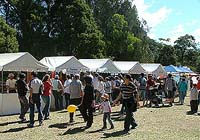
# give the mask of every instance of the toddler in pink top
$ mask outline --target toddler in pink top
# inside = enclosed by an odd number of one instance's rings
[[[108,123],[109,122],[111,126],[110,129],[113,129],[114,127],[113,123],[111,119],[111,106],[109,100],[109,95],[107,94],[103,94],[101,97],[103,101],[101,104],[101,107],[103,111],[103,125],[102,129],[106,129],[107,127],[106,119],[107,121],[108,119]]]

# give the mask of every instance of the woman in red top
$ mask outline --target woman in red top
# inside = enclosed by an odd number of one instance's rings
[[[146,90],[147,92],[147,100],[146,105],[150,105],[149,106],[151,107],[151,102],[153,93],[153,89],[155,85],[155,81],[153,79],[152,75],[149,75],[148,77]],[[148,104],[148,101],[150,101],[150,103]]]
[[[52,89],[52,85],[50,80],[50,76],[51,75],[47,74],[43,77],[43,81],[42,79],[44,85],[44,89],[43,91],[42,98],[45,104],[45,106],[42,112],[43,112],[44,118],[45,120],[49,119],[50,105],[51,97]]]

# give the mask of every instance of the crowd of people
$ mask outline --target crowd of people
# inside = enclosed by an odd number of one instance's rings
[[[138,124],[135,121],[133,113],[140,107],[153,107],[159,107],[160,102],[164,106],[163,99],[164,97],[169,106],[173,106],[176,93],[178,92],[180,105],[183,105],[188,89],[188,81],[183,75],[177,83],[173,78],[171,73],[164,79],[155,78],[151,74],[146,76],[142,72],[138,78],[134,78],[129,74],[114,76],[101,76],[100,74],[88,72],[79,74],[62,76],[62,78],[57,74],[53,79],[49,74],[45,74],[42,80],[39,79],[36,72],[31,72],[32,80],[26,85],[26,75],[20,72],[18,81],[14,79],[14,74],[9,74],[6,82],[7,92],[10,93],[18,93],[19,100],[21,107],[21,112],[19,117],[23,123],[26,121],[25,115],[30,107],[30,122],[27,127],[34,127],[34,120],[35,104],[37,108],[39,125],[43,125],[43,121],[50,118],[51,95],[53,95],[55,103],[55,110],[61,110],[66,108],[72,104],[77,106],[86,124],[85,129],[90,128],[93,122],[93,113],[98,109],[102,111],[103,115],[103,124],[102,129],[107,129],[107,124],[107,119],[110,125],[110,129],[114,129],[114,124],[111,119],[112,107],[121,103],[120,116],[124,118],[124,131],[127,132],[131,129],[136,128]],[[198,112],[198,105],[200,102],[200,96],[199,92],[200,88],[200,78],[197,83],[191,83],[190,101],[191,109],[190,113],[193,114]],[[69,122],[71,123],[75,121],[73,112],[69,112]],[[28,100],[26,96],[28,90],[31,92]],[[41,102],[44,101],[44,106],[42,109]]]

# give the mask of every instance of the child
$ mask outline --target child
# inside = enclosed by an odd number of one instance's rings
[[[191,113],[192,114],[197,113],[198,109],[198,95],[199,93],[197,88],[197,84],[193,84],[193,86],[191,90],[190,99]]]
[[[106,120],[108,119],[109,122],[111,126],[110,130],[111,129],[115,128],[114,127],[113,122],[112,122],[110,114],[111,114],[111,106],[109,100],[109,95],[107,94],[103,94],[101,97],[103,101],[101,104],[101,107],[103,111],[103,125],[102,129],[106,129],[107,127]]]

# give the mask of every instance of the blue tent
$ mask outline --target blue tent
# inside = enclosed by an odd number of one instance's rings
[[[177,67],[180,69],[184,72],[187,73],[192,73],[194,71],[189,70],[191,69],[187,67]]]
[[[178,67],[173,65],[168,65],[170,66],[165,66],[164,68],[166,72],[178,72],[187,73],[191,73],[194,72],[189,69],[190,68],[184,67],[180,67],[182,66]]]
[[[166,72],[182,72],[182,70],[177,67],[173,65],[168,65],[170,66],[165,66],[164,68]]]

